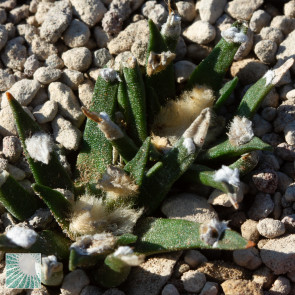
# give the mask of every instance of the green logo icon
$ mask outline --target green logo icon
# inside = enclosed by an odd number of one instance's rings
[[[6,253],[6,281],[5,283],[7,288],[20,289],[37,289],[41,288],[41,253]]]

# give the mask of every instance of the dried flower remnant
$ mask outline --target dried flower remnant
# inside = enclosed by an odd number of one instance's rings
[[[107,139],[112,140],[118,139],[123,137],[124,135],[121,129],[109,118],[108,114],[104,112],[100,112],[99,114],[92,112],[88,110],[84,107],[80,108],[86,116],[97,123],[98,123],[98,126],[100,129],[104,134]]]
[[[6,236],[10,241],[19,246],[27,249],[29,248],[35,243],[38,236],[38,235],[34,230],[27,228],[19,226],[13,226],[12,228],[8,229],[7,233],[6,231]]]
[[[207,244],[214,247],[215,249],[218,245],[218,242],[220,239],[223,233],[226,229],[229,229],[227,225],[228,225],[228,221],[219,221],[216,219],[212,219],[206,224],[202,224],[200,228],[200,236],[202,240],[203,241]]]
[[[178,38],[180,36],[181,30],[181,18],[177,13],[173,12],[171,12],[168,17],[166,23],[162,26],[161,33],[166,37],[174,38]]]
[[[114,252],[113,256],[118,258],[125,263],[130,266],[137,266],[141,264],[144,260],[144,256],[142,255],[135,255],[132,249],[128,246],[121,246]]]
[[[160,53],[161,54],[156,54],[155,52],[151,51],[149,57],[148,56],[147,69],[147,75],[150,76],[154,74],[158,73],[163,70],[175,59],[176,56],[177,55],[169,51]]]
[[[230,125],[229,132],[227,133],[230,143],[234,146],[239,146],[247,143],[254,137],[254,133],[252,127],[252,123],[248,118],[244,117],[235,116],[232,121]]]
[[[37,132],[31,137],[26,139],[25,142],[26,148],[31,158],[37,161],[39,161],[45,164],[48,164],[51,157],[50,154],[53,150],[53,143],[52,138],[48,134],[41,132]]]
[[[121,82],[121,80],[120,76],[114,69],[108,68],[104,68],[99,71],[99,76],[107,82],[113,82],[117,80],[117,81]]]
[[[138,187],[135,182],[125,171],[120,168],[112,166],[109,166],[106,172],[98,182],[98,187],[106,191],[108,196],[114,198],[123,197],[127,197],[136,195],[138,192]]]

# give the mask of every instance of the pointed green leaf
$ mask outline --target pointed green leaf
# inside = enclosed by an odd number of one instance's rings
[[[228,139],[217,145],[199,154],[198,158],[197,159],[198,163],[203,163],[212,160],[232,158],[238,156],[240,156],[246,153],[257,150],[272,150],[271,146],[265,143],[260,139],[257,137],[253,137],[253,139],[249,142],[245,144],[239,146],[235,146],[231,145]]]
[[[33,160],[28,153],[26,149],[25,140],[30,137],[35,133],[42,131],[38,125],[33,120],[23,109],[21,105],[8,93],[7,97],[15,119],[18,132],[21,141],[23,146],[25,155],[28,162],[32,171],[35,181],[40,184],[48,186],[54,188],[62,188],[67,189],[73,191],[73,183],[71,179],[64,168],[59,161],[55,150],[50,153],[51,157],[48,164]]]
[[[68,218],[71,211],[71,206],[72,208],[70,201],[67,200],[63,194],[56,190],[54,190],[48,187],[38,184],[33,184],[32,187],[34,190],[46,204],[52,213],[54,217],[59,224],[63,230],[68,231],[69,226],[69,222]]]
[[[235,78],[228,82],[220,89],[219,93],[220,95],[214,105],[214,111],[217,112],[220,108],[226,101],[230,96],[234,90],[237,85],[238,81],[238,77],[235,77]]]
[[[8,175],[7,179],[5,181],[0,188],[0,201],[8,211],[10,213],[18,220],[23,221],[30,217],[34,214],[36,210],[44,206],[44,204],[35,196],[31,194],[20,185],[12,176]],[[1,178],[5,172],[3,170]]]
[[[190,221],[179,219],[166,219],[146,218],[139,223],[136,228],[136,232],[139,236],[137,242],[136,242],[134,251],[139,254],[151,255],[152,254],[167,252],[180,250],[195,249],[212,249],[213,247],[207,244],[200,239],[200,228],[201,224]],[[244,249],[253,244],[246,240],[237,233],[231,230],[226,230],[218,243],[218,246],[213,249],[229,250]]]
[[[113,149],[111,144],[97,126],[98,124],[88,119],[87,120],[83,136],[81,149],[77,161],[77,172],[79,180],[83,183],[96,180],[99,178],[100,174],[104,172],[108,165],[112,164],[112,153]],[[90,110],[96,112],[96,113],[105,112],[109,115],[111,119],[114,119],[118,86],[118,81],[110,82],[105,81],[100,75],[96,82],[91,106]]]
[[[241,44],[240,43],[228,42],[222,38],[214,48],[210,54],[199,64],[191,75],[186,87],[188,89],[193,88],[195,84],[201,85],[205,85],[211,88],[217,93],[221,87],[224,76],[233,61],[235,55],[237,51]],[[246,34],[248,28],[237,22],[232,25],[239,29]]]
[[[125,165],[124,170],[128,172],[132,175],[135,180],[136,184],[140,186],[142,183],[146,167],[149,157],[149,153],[151,140],[149,136],[144,142],[143,144],[134,158],[129,162]]]

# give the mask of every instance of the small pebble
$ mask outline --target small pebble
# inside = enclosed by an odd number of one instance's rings
[[[263,266],[256,270],[255,270],[252,277],[253,281],[259,284],[264,288],[266,289],[270,288],[273,282],[274,276],[273,272],[267,267],[265,266]]]
[[[266,218],[261,220],[258,222],[257,228],[260,234],[265,237],[268,238],[272,239],[284,234],[285,232],[285,227],[283,223],[281,221],[270,218]]]
[[[290,1],[284,4],[284,15],[289,18],[295,18],[295,1],[293,0]]]
[[[194,42],[200,44],[207,44],[214,40],[216,33],[215,28],[208,22],[199,20],[195,22],[184,30],[183,35],[185,38],[192,42]]]
[[[168,16],[168,13],[164,6],[161,4],[157,4],[157,1],[147,1],[142,7],[142,13],[146,18],[150,19],[157,25],[162,25],[166,20]]]
[[[50,55],[45,61],[44,65],[48,67],[57,69],[61,69],[64,67],[64,63],[63,60],[56,54],[52,54],[54,55]]]
[[[271,16],[265,11],[260,9],[254,12],[250,20],[249,26],[252,31],[256,33],[258,33],[260,32],[262,28],[267,26],[271,20]]]
[[[4,156],[12,163],[16,162],[19,158],[22,152],[22,147],[19,138],[15,136],[7,136],[3,138],[3,147],[2,151]]]
[[[77,269],[73,271],[68,273],[64,278],[61,288],[61,295],[69,295],[67,294],[75,295],[79,295],[81,291],[85,286],[89,284],[89,279],[86,274],[82,269]]]
[[[252,205],[248,211],[248,215],[250,219],[257,220],[257,221],[268,216],[273,210],[274,208],[274,204],[269,194],[266,194],[260,193],[256,195],[253,203],[252,204]]]
[[[270,169],[264,169],[266,170],[259,171],[253,174],[252,179],[255,185],[258,190],[265,193],[272,194],[276,191],[278,184],[278,177],[275,171]]]
[[[207,21],[211,24],[214,24],[218,18],[222,15],[224,8],[227,2],[226,0],[202,0],[198,2],[198,8],[201,20],[206,21]]]
[[[103,292],[99,287],[92,285],[88,285],[84,287],[81,292],[80,295],[102,295],[103,293]]]
[[[12,87],[13,85],[16,81],[15,76],[10,72],[13,72],[9,69],[4,69],[6,70],[0,69],[0,91],[5,91]]]
[[[290,280],[283,276],[279,276],[274,282],[272,286],[269,291],[269,293],[270,295],[285,294],[290,294],[291,288]]]
[[[174,65],[174,72],[177,83],[182,83],[188,80],[193,71],[195,70],[196,66],[195,64],[189,61],[185,60],[180,60],[182,61],[175,62]]]
[[[232,17],[236,19],[246,20],[250,20],[254,12],[263,4],[263,0],[233,0],[228,3],[225,7],[225,12],[229,14]]]
[[[270,24],[271,27],[281,30],[284,35],[287,35],[294,30],[295,26],[295,19],[292,19],[287,17],[283,15],[278,15],[273,18]]]
[[[24,65],[24,72],[26,76],[31,77],[33,76],[35,72],[40,66],[40,62],[38,60],[36,55],[34,54],[32,54],[32,55],[28,57]]]
[[[106,47],[109,40],[109,38],[105,31],[100,27],[96,26],[94,29],[94,32],[93,32],[98,48],[104,48]]]
[[[66,45],[72,48],[75,47],[80,47],[85,46],[88,41],[90,37],[90,31],[87,25],[84,23],[76,19],[73,19],[69,26],[63,34],[63,39]]]
[[[256,44],[254,50],[254,51],[256,55],[262,62],[270,64],[274,62],[277,50],[277,45],[274,41],[268,40],[262,40]]]
[[[67,51],[62,54],[62,58],[66,67],[72,70],[82,71],[82,72],[87,70],[91,64],[92,60],[92,56],[90,51],[88,48],[84,47],[80,47],[78,48],[74,48]]]
[[[197,293],[201,291],[204,286],[206,282],[206,278],[204,274],[196,270],[191,270],[187,272],[186,272],[182,275],[181,280],[183,283],[184,289],[188,292],[193,292]]]
[[[198,266],[204,262],[207,262],[208,260],[202,253],[197,250],[188,250],[185,255],[184,257],[184,261],[192,268],[194,269],[198,267]]]
[[[248,269],[253,270],[257,269],[262,263],[261,259],[259,255],[259,251],[255,248],[253,247],[251,248],[239,250],[234,250],[233,253],[233,259],[236,264],[240,266],[244,267]]]
[[[58,80],[62,73],[62,71],[58,69],[56,69],[49,67],[41,67],[37,69],[34,74],[34,79],[38,81],[43,84],[48,84],[57,80]]]
[[[57,113],[58,109],[58,105],[56,101],[52,101],[50,100],[41,105],[36,106],[33,110],[33,114],[39,124],[44,124],[53,120]]]
[[[269,122],[272,122],[275,118],[277,113],[276,112],[276,108],[274,107],[267,107],[263,108],[263,109],[261,113],[262,118]]]
[[[39,208],[28,220],[29,225],[33,227],[35,229],[46,229],[47,226],[53,221],[53,217],[49,209]]]
[[[194,3],[186,1],[179,1],[175,3],[179,14],[184,22],[192,22],[196,16],[196,11],[194,5]],[[203,21],[202,17],[201,18]],[[201,16],[201,13],[200,14]]]
[[[81,72],[74,70],[65,69],[62,73],[60,81],[68,86],[73,90],[77,90],[79,85],[84,82],[84,76]]]
[[[93,61],[93,62],[96,67],[103,68],[107,63],[109,61],[112,59],[112,56],[108,50],[109,49],[103,48],[102,48],[95,51],[94,50],[93,56],[94,54]]]
[[[179,295],[179,293],[176,287],[172,284],[167,284],[163,289],[161,293],[161,295]]]
[[[285,198],[287,202],[295,202],[295,183],[291,183],[293,184],[290,184],[287,188],[285,192],[284,197]]]
[[[278,45],[284,40],[284,36],[282,32],[279,29],[271,27],[265,27],[261,29],[260,34],[261,38],[264,40],[270,40],[276,42],[277,46]]]
[[[218,293],[218,284],[214,282],[206,282],[206,283],[203,288],[200,294],[201,295],[217,295]]]

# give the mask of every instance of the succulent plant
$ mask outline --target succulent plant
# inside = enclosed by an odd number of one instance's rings
[[[242,194],[240,178],[253,169],[258,161],[256,150],[270,150],[270,146],[253,135],[251,119],[265,96],[293,64],[293,60],[289,60],[279,68],[268,72],[245,93],[234,115],[223,118],[220,110],[237,85],[237,77],[223,85],[225,75],[241,43],[245,42],[247,29],[244,24],[237,22],[229,29],[222,33],[222,38],[210,54],[195,69],[180,95],[176,94],[173,63],[177,41],[181,31],[180,17],[171,8],[168,18],[161,31],[149,20],[150,36],[145,70],[140,67],[134,57],[124,62],[118,72],[110,68],[101,69],[95,87],[91,109],[81,108],[87,117],[86,125],[73,179],[69,175],[59,160],[59,154],[50,135],[44,132],[23,109],[9,92],[7,98],[14,115],[19,136],[35,181],[33,185],[34,195],[21,186],[7,171],[2,171],[0,178],[0,201],[13,216],[20,221],[24,221],[32,216],[36,210],[47,206],[62,230],[44,230],[37,233],[30,229],[16,226],[0,236],[0,250],[7,252],[37,252],[43,254],[42,283],[49,285],[57,285],[61,283],[63,275],[62,263],[67,263],[70,270],[80,267],[88,268],[97,282],[106,287],[113,287],[122,283],[128,276],[131,267],[140,264],[147,255],[178,250],[199,248],[235,250],[255,245],[227,227],[227,222],[214,220],[204,224],[179,219],[151,218],[173,188],[186,184],[199,184],[216,188],[227,194],[234,207],[238,209],[238,194]],[[26,238],[20,242],[19,235]]]

